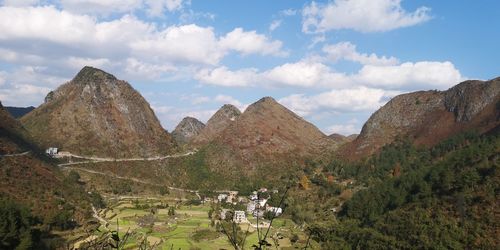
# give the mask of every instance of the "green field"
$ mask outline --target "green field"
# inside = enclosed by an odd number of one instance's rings
[[[133,249],[137,248],[137,242],[139,238],[147,237],[149,244],[157,243],[158,249],[232,249],[231,245],[226,236],[222,233],[216,231],[215,227],[211,226],[211,220],[208,216],[210,205],[189,206],[169,200],[139,199],[129,199],[127,200],[121,200],[112,205],[105,211],[101,212],[101,216],[107,221],[109,230],[118,230],[121,237],[129,230],[134,236],[130,237],[126,245],[126,249]],[[275,237],[274,241],[272,237],[268,237],[268,242],[272,243],[279,242],[279,249],[292,249],[296,247],[303,248],[306,237],[291,220],[279,218],[275,220],[273,228],[269,231],[269,236],[277,235],[278,231],[282,237]],[[240,227],[243,233],[247,234],[245,249],[254,249],[250,246],[258,242],[258,236],[256,230],[247,224],[241,224]],[[175,215],[168,215],[168,208],[151,209],[151,208],[161,204],[175,207]],[[210,235],[210,238],[203,238],[196,241],[192,235],[196,234]],[[292,245],[290,238],[292,234],[297,234],[300,240]],[[103,226],[101,230],[105,230]]]

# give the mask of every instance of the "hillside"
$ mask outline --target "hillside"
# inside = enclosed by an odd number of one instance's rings
[[[173,139],[161,126],[153,111],[143,97],[126,82],[118,79],[112,75],[98,69],[90,67],[85,67],[69,82],[64,84],[47,95],[44,103],[21,119],[23,125],[28,130],[38,143],[45,147],[54,146],[66,151],[78,154],[108,157],[130,157],[137,156],[142,157],[163,155],[172,151],[174,147]]]
[[[195,118],[191,117],[185,117],[175,128],[172,132],[172,136],[176,142],[180,145],[186,144],[188,143],[194,138],[199,135],[201,131],[205,128],[205,124]]]
[[[353,142],[346,145],[339,152],[340,158],[355,159],[365,157],[377,151],[383,146],[392,142],[397,138],[408,137],[416,144],[433,145],[451,136],[471,129],[485,132],[500,124],[500,105],[500,77],[489,81],[465,81],[445,91],[421,91],[397,96],[373,114],[364,125],[360,134]]]
[[[12,117],[0,103],[0,198],[5,198],[14,201],[27,207],[43,222],[55,227],[59,227],[71,224],[70,218],[75,218],[77,222],[82,222],[83,219],[88,217],[89,209],[89,199],[87,193],[76,183],[67,180],[61,172],[43,154],[34,143],[30,141],[29,137],[19,122]]]
[[[337,143],[326,136],[314,126],[280,104],[270,97],[265,97],[252,104],[224,130],[208,144],[205,150],[205,162],[211,170],[234,179],[253,176],[263,180],[269,180],[276,179],[300,169],[306,160],[317,157],[323,149],[336,147]]]

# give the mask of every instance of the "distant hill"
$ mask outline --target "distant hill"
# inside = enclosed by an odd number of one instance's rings
[[[21,120],[25,128],[29,131],[36,141],[45,147],[54,146],[73,153],[106,157],[140,157],[164,155],[173,151],[175,144],[170,135],[161,126],[150,106],[143,97],[126,82],[118,79],[114,76],[99,69],[85,66],[70,82],[64,84],[47,95],[43,104],[25,116]]]
[[[346,145],[339,151],[339,156],[343,158],[358,159],[376,152],[383,146],[392,142],[399,137],[407,137],[416,144],[433,145],[455,134],[469,130],[476,130],[480,132],[485,132],[500,124],[500,77],[489,81],[479,81],[475,80],[462,82],[446,91],[421,91],[397,96],[373,114],[364,125],[360,134],[353,142]]]
[[[205,124],[195,118],[191,117],[185,117],[176,127],[172,132],[172,135],[176,142],[181,145],[189,142],[194,138],[199,135],[201,131],[205,128]]]
[[[30,112],[36,108],[32,106],[28,107],[11,107],[7,106],[5,107],[4,107],[13,117],[17,119],[20,118]]]

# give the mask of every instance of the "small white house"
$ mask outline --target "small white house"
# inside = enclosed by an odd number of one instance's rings
[[[254,201],[251,201],[247,203],[247,212],[249,213],[253,213],[253,212],[256,208],[256,204],[258,204]]]
[[[266,209],[266,211],[271,212],[276,216],[277,216],[281,215],[283,211],[282,208],[278,207],[267,206]]]
[[[245,211],[237,210],[235,211],[234,212],[233,221],[236,223],[243,223],[247,221]]]
[[[48,147],[50,148],[46,149],[46,154],[50,156],[54,156],[58,154],[58,148],[52,147]]]
[[[227,194],[219,194],[217,198],[219,202],[221,202],[225,200],[227,200],[228,196]]]

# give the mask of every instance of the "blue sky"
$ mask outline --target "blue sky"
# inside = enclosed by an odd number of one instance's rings
[[[493,0],[473,1],[445,0],[441,1],[359,0],[308,1],[288,0],[216,1],[196,0],[0,0],[0,99],[4,105],[20,106],[39,105],[47,93],[70,79],[85,65],[101,68],[131,83],[150,103],[165,128],[171,131],[184,116],[193,116],[205,122],[222,104],[231,103],[243,110],[250,104],[264,96],[271,96],[329,134],[335,132],[343,134],[358,133],[368,116],[396,95],[410,91],[434,89],[444,90],[466,79],[489,79],[500,76],[500,64],[496,63],[500,55],[500,2]]]

